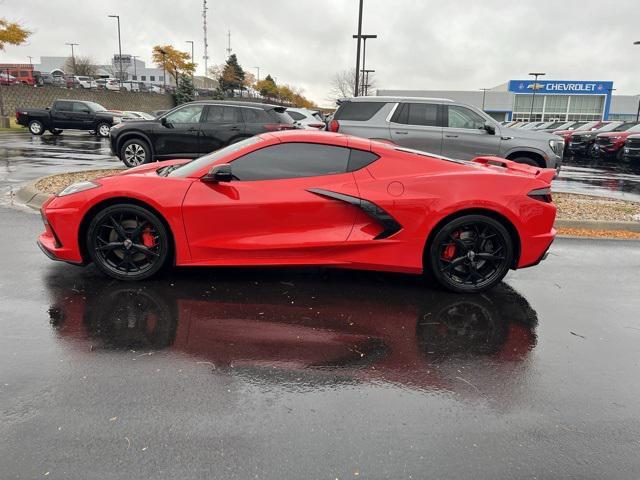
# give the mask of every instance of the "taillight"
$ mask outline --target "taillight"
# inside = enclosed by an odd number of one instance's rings
[[[307,125],[313,128],[324,128],[325,126],[325,124],[323,123],[311,123]]]
[[[550,186],[546,188],[534,189],[528,193],[528,196],[533,199],[547,203],[552,203],[552,198]]]
[[[274,131],[291,130],[297,128],[292,124],[265,124],[263,125],[266,131]]]
[[[328,130],[331,132],[338,132],[340,126],[338,121],[336,120],[331,120],[331,121],[328,126]]]
[[[16,122],[19,122],[20,114],[20,112],[19,111],[15,111],[15,114]]]

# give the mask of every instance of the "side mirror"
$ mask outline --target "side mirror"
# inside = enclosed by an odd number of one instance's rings
[[[489,134],[494,135],[496,131],[495,126],[487,122],[487,123],[484,124],[484,130],[488,132]]]
[[[216,183],[223,182],[229,182],[233,180],[232,168],[230,164],[222,164],[212,167],[211,169],[202,179],[203,181]]]
[[[160,120],[160,123],[164,126],[166,127],[167,126],[167,122],[166,117],[162,117]]]

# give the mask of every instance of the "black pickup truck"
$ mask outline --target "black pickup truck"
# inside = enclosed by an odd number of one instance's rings
[[[16,110],[16,122],[20,125],[26,126],[33,135],[42,135],[47,129],[54,135],[59,135],[63,130],[67,129],[93,131],[97,135],[101,137],[108,137],[110,129],[114,124],[120,123],[122,116],[108,111],[102,106],[94,102],[75,100],[56,100],[51,107],[43,109],[36,109],[20,108]]]

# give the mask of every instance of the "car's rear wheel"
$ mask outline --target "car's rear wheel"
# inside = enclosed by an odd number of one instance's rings
[[[29,122],[28,127],[31,134],[36,135],[41,135],[45,132],[44,126],[41,121],[35,120],[33,120]]]
[[[503,225],[495,219],[482,215],[466,215],[452,220],[439,229],[429,247],[427,262],[431,273],[441,286],[456,292],[479,292],[493,287],[503,279],[513,262],[514,251],[513,242],[509,233]]]
[[[137,138],[126,141],[122,146],[120,151],[121,153],[120,158],[127,167],[132,168],[147,163],[151,160],[150,149],[147,143],[143,140]]]
[[[169,238],[167,229],[159,218],[152,212],[136,205],[126,204],[116,204],[98,212],[92,220],[88,228],[86,243],[89,255],[98,268],[107,275],[115,279],[132,281],[145,279],[157,273],[163,266],[168,258],[169,246]]]
[[[108,137],[109,135],[110,130],[111,126],[107,123],[98,123],[96,130],[97,135],[104,138]]]

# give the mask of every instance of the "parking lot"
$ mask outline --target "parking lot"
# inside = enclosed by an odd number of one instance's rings
[[[3,320],[0,338],[0,457],[5,478],[85,478],[88,471],[96,478],[148,479],[156,476],[194,478],[625,478],[640,470],[638,456],[639,414],[638,312],[637,273],[640,262],[640,242],[559,238],[553,245],[548,259],[536,268],[510,273],[498,288],[482,295],[456,295],[429,288],[416,276],[321,269],[218,269],[180,270],[143,283],[130,284],[104,279],[93,266],[85,269],[48,261],[33,243],[43,226],[37,212],[11,208],[8,193],[28,180],[63,171],[121,166],[110,154],[107,142],[86,134],[35,137],[15,134],[0,136],[4,206],[0,206],[0,221],[8,227],[0,240],[1,258],[0,309]],[[640,195],[636,170],[571,159],[556,182],[559,188],[631,198]]]
[[[125,167],[120,161],[111,155],[107,140],[98,138],[85,132],[75,132],[57,137],[49,135],[34,137],[26,133],[7,134],[0,136],[0,188],[6,200],[6,195],[24,182],[47,175],[51,175],[67,171]],[[629,200],[640,201],[640,164],[621,164],[614,161],[568,158],[565,162],[560,176],[553,184],[556,191],[605,196]]]

